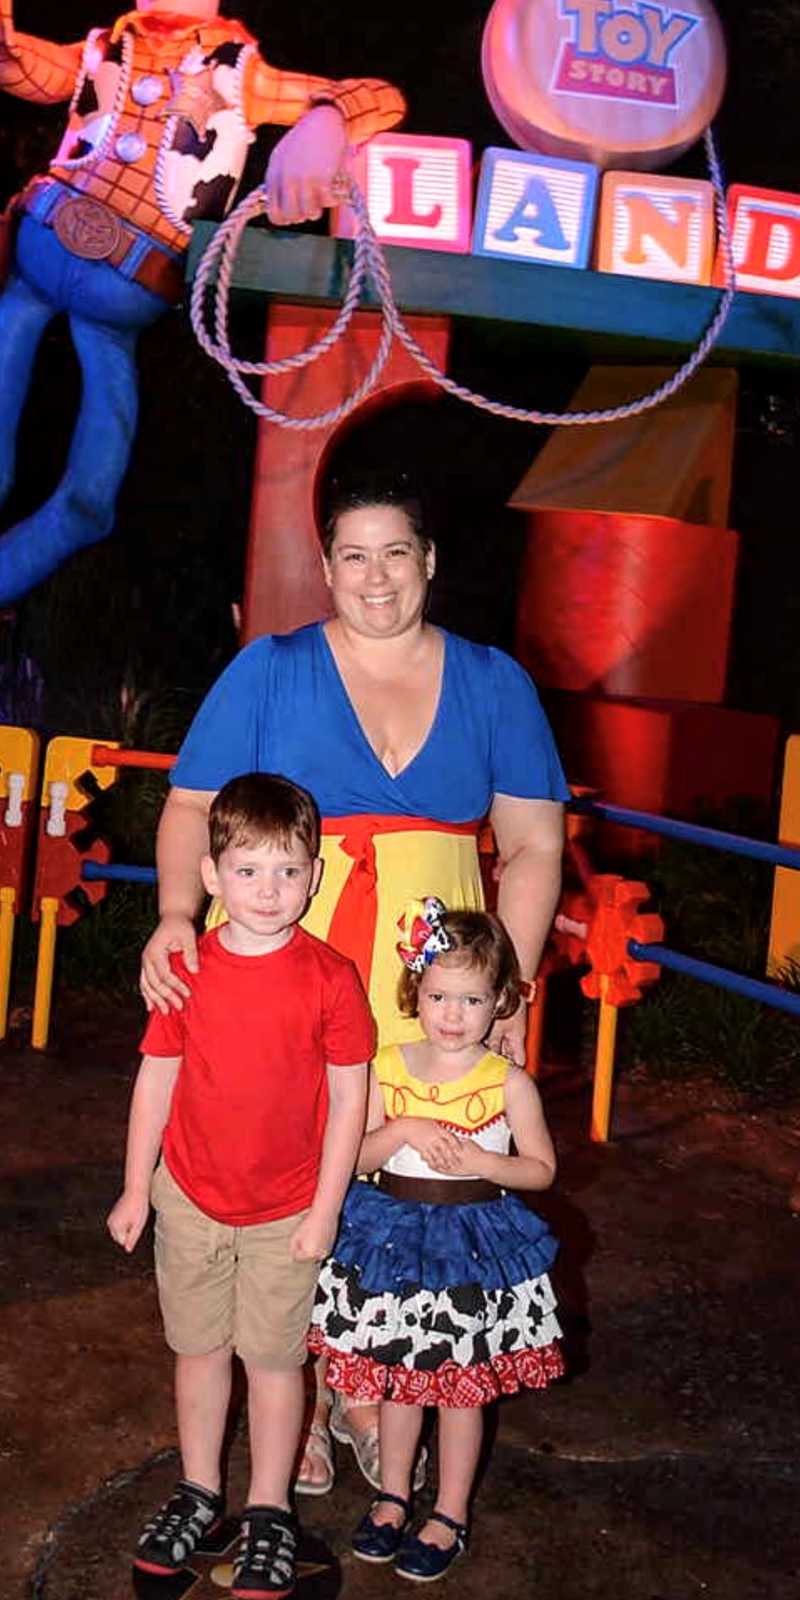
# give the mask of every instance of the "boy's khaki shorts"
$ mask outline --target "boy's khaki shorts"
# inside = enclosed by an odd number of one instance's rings
[[[220,1223],[207,1216],[181,1191],[162,1159],[153,1176],[150,1199],[156,1211],[155,1258],[157,1285],[167,1344],[178,1354],[203,1355],[230,1343],[245,1362],[279,1370],[301,1367],[309,1356],[306,1343],[320,1262],[292,1260],[288,1244],[304,1212],[274,1221],[237,1228]]]

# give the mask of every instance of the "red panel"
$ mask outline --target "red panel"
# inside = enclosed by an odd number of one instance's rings
[[[770,716],[702,705],[611,701],[588,695],[560,694],[547,701],[570,782],[594,787],[610,803],[683,818],[695,816],[700,806],[720,807],[730,798],[746,796],[769,805],[773,792],[779,733],[778,720]],[[631,830],[614,829],[615,834],[630,842]]]
[[[396,340],[378,386],[361,408],[342,424],[306,432],[289,431],[269,422],[260,422],[255,464],[245,588],[243,634],[245,641],[265,632],[285,632],[330,614],[320,555],[315,509],[316,486],[324,463],[335,446],[339,430],[355,427],[375,406],[395,403],[406,390],[438,392],[428,380],[420,380],[419,368]],[[271,406],[297,416],[321,412],[340,404],[360,382],[374,359],[380,334],[380,320],[374,312],[359,312],[332,352],[303,370],[264,380],[264,397]],[[338,314],[333,309],[276,303],[270,307],[266,359],[274,360],[300,351],[322,336]],[[449,319],[410,317],[406,321],[417,340],[442,369],[446,371],[450,328]]]
[[[519,657],[543,686],[637,697],[718,701],[724,694],[738,542],[737,535],[728,530],[660,517],[607,512],[545,510],[528,513],[528,539],[520,577],[516,649]]]

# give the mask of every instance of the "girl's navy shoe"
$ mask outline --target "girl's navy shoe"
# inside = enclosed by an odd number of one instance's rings
[[[390,1493],[380,1492],[375,1497],[369,1510],[356,1528],[351,1544],[352,1552],[362,1560],[378,1564],[385,1564],[392,1561],[403,1540],[410,1516],[409,1501]],[[387,1524],[376,1525],[370,1513],[379,1502],[386,1502],[399,1506],[405,1514],[402,1523],[398,1526]]]
[[[395,1565],[396,1574],[414,1581],[433,1582],[444,1576],[454,1561],[467,1550],[467,1527],[455,1521],[445,1514],[435,1510],[429,1514],[429,1519],[439,1522],[455,1533],[454,1543],[445,1549],[423,1541],[414,1534],[409,1533],[401,1542]]]

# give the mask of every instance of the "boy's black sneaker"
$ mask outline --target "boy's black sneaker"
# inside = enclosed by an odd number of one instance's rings
[[[240,1542],[233,1566],[233,1581],[231,1593],[235,1600],[280,1600],[294,1591],[296,1576],[297,1525],[294,1516],[284,1509],[268,1506],[249,1506],[243,1511]]]
[[[183,1479],[178,1483],[175,1493],[154,1515],[146,1525],[138,1541],[133,1563],[136,1568],[158,1575],[171,1575],[185,1567],[198,1547],[218,1530],[223,1523],[224,1511],[222,1497]]]

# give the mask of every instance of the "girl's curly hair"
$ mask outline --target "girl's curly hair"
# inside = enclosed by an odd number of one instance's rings
[[[469,967],[486,974],[497,999],[494,1016],[498,1021],[513,1015],[519,1003],[521,977],[517,958],[510,938],[503,925],[496,916],[484,911],[447,911],[440,921],[452,941],[452,949],[435,956],[433,964],[448,967]],[[422,975],[405,967],[398,983],[398,1006],[402,1015],[413,1018],[418,1016],[418,993]]]

